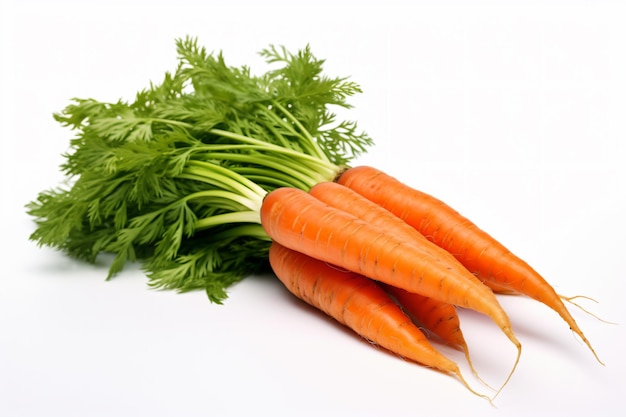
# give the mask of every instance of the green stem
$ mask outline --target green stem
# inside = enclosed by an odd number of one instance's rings
[[[292,121],[293,124],[298,127],[314,151],[316,157],[324,161],[328,162],[329,160],[325,153],[321,149],[313,137],[297,118],[283,106],[279,102],[273,102],[273,106],[277,107],[280,111],[284,113],[287,118]]]
[[[260,224],[260,211],[248,210],[247,211],[243,211],[220,214],[200,219],[196,222],[196,230],[202,230],[221,225],[226,225],[234,223],[247,223]]]
[[[185,201],[200,199],[208,201],[213,205],[219,204],[222,208],[229,209],[234,211],[241,210],[242,207],[251,210],[258,210],[258,200],[252,200],[242,195],[227,191],[221,190],[205,190],[187,195],[182,199]]]
[[[241,237],[250,237],[255,238],[260,240],[271,241],[271,238],[267,234],[263,228],[261,224],[254,223],[252,224],[247,224],[243,223],[245,224],[238,225],[226,230],[213,234],[212,237],[215,240],[219,241],[232,240]]]
[[[293,187],[302,188],[306,189],[310,188],[322,180],[315,171],[305,170],[303,165],[299,165],[291,160],[287,160],[269,155],[254,156],[245,154],[240,154],[220,152],[203,153],[203,157],[209,159],[226,160],[236,162],[244,162],[264,166],[271,169],[285,174],[292,177]]]
[[[183,173],[187,172],[200,178],[204,178],[206,182],[214,184],[219,184],[224,186],[236,193],[246,196],[252,200],[262,200],[267,192],[263,188],[246,178],[227,168],[205,161],[191,160],[187,162],[187,166],[183,171]]]
[[[267,127],[275,138],[277,138],[281,145],[279,145],[285,148],[288,149],[290,148],[290,143],[273,125],[269,124],[265,127]]]
[[[261,183],[278,187],[292,187],[293,185],[292,177],[289,176],[281,172],[271,171],[262,168],[242,166],[235,166],[230,169],[257,183]]]
[[[249,144],[258,147],[257,149],[287,156],[293,158],[297,158],[315,168],[315,170],[321,173],[336,173],[339,168],[328,160],[325,154],[321,153],[321,157],[311,155],[263,141],[247,136],[220,129],[211,129],[210,133],[226,138]],[[206,145],[209,147],[214,145]]]
[[[268,116],[275,123],[284,128],[294,136],[297,140],[298,145],[302,148],[304,153],[308,155],[312,156],[319,160],[318,153],[315,146],[309,138],[312,136],[304,136],[295,129],[293,125],[288,122],[266,107],[262,106],[259,106],[266,116]],[[285,145],[286,148],[291,148],[288,142]]]

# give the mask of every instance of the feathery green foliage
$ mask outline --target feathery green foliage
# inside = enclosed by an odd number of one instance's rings
[[[269,240],[260,223],[259,211],[265,194],[276,187],[289,186],[307,189],[321,181],[333,180],[342,168],[371,145],[371,140],[350,121],[338,121],[331,107],[351,108],[346,99],[360,91],[359,86],[345,78],[332,78],[323,74],[323,60],[315,59],[308,46],[294,54],[281,47],[272,46],[260,52],[272,69],[259,76],[253,75],[248,67],[228,67],[222,54],[210,54],[194,38],[176,40],[179,63],[173,72],[165,74],[163,81],[138,92],[133,101],[106,103],[91,99],[76,99],[54,118],[61,124],[76,132],[61,169],[67,176],[67,185],[42,192],[26,207],[38,226],[30,237],[39,244],[56,248],[76,258],[94,263],[100,253],[114,253],[108,276],[112,277],[123,269],[126,262],[140,260],[152,286],[183,291],[204,289],[212,302],[223,302],[228,286],[248,275],[266,271]]]

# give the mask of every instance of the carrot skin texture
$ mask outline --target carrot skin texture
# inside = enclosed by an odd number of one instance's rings
[[[336,182],[320,182],[307,192],[332,207],[345,211],[374,226],[382,228],[398,237],[447,263],[450,268],[454,268],[459,274],[465,275],[467,279],[479,282],[460,262],[449,253],[425,238],[421,233],[391,212],[366,198],[351,189]],[[388,285],[382,285],[383,289],[394,297],[407,314],[429,331],[436,335],[445,343],[463,351],[474,374],[479,376],[473,366],[469,353],[469,349],[460,327],[460,320],[456,309],[453,305]]]
[[[415,293],[411,293],[399,288],[387,285],[381,284],[384,290],[394,298],[401,307],[414,321],[420,328],[423,327],[434,334],[443,342],[448,345],[461,350],[464,354],[467,361],[474,375],[485,384],[489,386],[479,375],[472,362],[468,345],[461,329],[459,316],[456,307],[450,304],[441,302],[432,298],[426,297]]]
[[[452,346],[461,348],[462,350],[466,350],[466,343],[461,331],[460,324],[460,320],[455,307],[451,304],[443,303],[437,300],[414,293],[410,293],[405,290],[392,286],[384,285],[383,288],[396,299],[398,303],[410,317],[412,317],[429,331],[436,335],[444,342]]]
[[[456,373],[457,367],[454,363],[436,351],[421,331],[413,325],[410,319],[376,283],[358,274],[333,267],[323,262],[273,242],[269,252],[269,258],[273,271],[289,291],[300,299],[329,315],[342,324],[347,326],[361,336],[401,356],[422,364],[436,368],[445,372]]]
[[[390,211],[353,190],[336,182],[320,182],[310,189],[308,193],[332,207],[345,211],[374,226],[381,228],[387,232],[392,233],[406,243],[415,245],[429,255],[437,257],[440,262],[444,262],[457,273],[463,275],[468,279],[482,284],[475,275],[468,271],[454,256],[425,237],[416,229]]]
[[[273,242],[269,251],[269,260],[275,274],[290,292],[298,298],[327,314],[362,337],[404,358],[455,376],[474,394],[487,398],[473,390],[464,379],[458,365],[435,349],[424,335],[381,287],[371,280],[361,275],[352,272],[341,270],[326,263]]]
[[[265,197],[261,210],[261,222],[267,234],[275,241],[282,245],[320,260],[366,276],[372,279],[451,304],[475,310],[489,316],[515,345],[520,353],[521,345],[514,334],[509,319],[491,290],[484,285],[457,275],[455,271],[436,258],[416,249],[413,245],[404,244],[402,240],[375,227],[352,215],[329,206],[304,191],[292,188],[277,188]]]
[[[437,198],[408,186],[391,176],[375,168],[366,165],[347,169],[336,181],[352,189],[395,214],[417,230],[427,238],[456,257],[465,267],[496,292],[523,294],[545,304],[559,314],[576,334],[585,342],[600,363],[602,363],[589,342],[551,285],[527,263],[515,255],[499,242],[468,219]]]

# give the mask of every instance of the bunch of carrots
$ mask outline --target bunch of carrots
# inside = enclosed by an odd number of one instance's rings
[[[320,183],[307,192],[292,188],[279,188],[265,198],[261,213],[263,226],[273,241],[269,256],[273,271],[292,293],[346,325],[362,336],[403,357],[456,376],[471,390],[463,378],[457,365],[435,350],[416,325],[423,326],[449,344],[463,349],[470,364],[468,348],[461,331],[456,307],[468,308],[486,315],[496,323],[518,350],[517,364],[522,345],[515,336],[509,319],[494,293],[522,294],[541,302],[556,311],[596,355],[591,345],[552,286],[531,267],[488,234],[440,200],[412,188],[373,167],[359,166],[344,171],[335,182]]]
[[[139,92],[133,102],[105,103],[90,99],[78,99],[55,117],[62,124],[78,131],[62,167],[68,176],[67,185],[43,192],[27,206],[38,227],[30,237],[41,245],[52,246],[82,260],[94,262],[100,253],[114,253],[109,278],[120,272],[127,261],[140,261],[153,286],[186,291],[204,289],[211,300],[220,303],[226,298],[226,288],[248,275],[270,269],[292,294],[329,315],[364,338],[404,358],[458,377],[472,393],[491,399],[470,388],[457,364],[439,352],[420,329],[420,325],[446,342],[463,350],[472,368],[468,347],[461,331],[457,307],[472,309],[489,317],[515,346],[518,356],[504,386],[513,373],[521,354],[521,344],[495,294],[502,293],[526,295],[552,308],[596,355],[591,345],[564,304],[564,300],[540,274],[481,229],[440,200],[412,188],[371,166],[351,166],[351,161],[372,143],[351,121],[338,121],[332,106],[351,108],[346,99],[361,89],[346,78],[332,78],[322,74],[323,61],[314,57],[308,47],[294,54],[273,46],[261,52],[269,64],[280,66],[260,76],[252,75],[248,67],[228,67],[222,55],[210,54],[191,37],[176,41],[181,64],[161,82]]]

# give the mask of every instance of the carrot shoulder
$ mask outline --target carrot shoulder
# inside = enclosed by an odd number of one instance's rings
[[[413,324],[411,320],[377,284],[364,276],[335,268],[323,262],[287,248],[273,241],[269,253],[269,259],[273,270],[279,279],[291,293],[300,299],[325,313],[366,339],[404,358],[455,376],[473,393],[485,397],[472,389],[463,377],[458,365],[435,349],[420,330]]]
[[[523,294],[543,303],[558,313],[589,347],[597,359],[601,362],[591,345],[551,285],[527,263],[515,255],[495,239],[442,201],[430,195],[410,187],[384,172],[369,166],[360,166],[346,170],[339,178],[338,182],[352,189],[395,214],[419,231],[427,238],[456,257],[465,267],[495,291]]]

